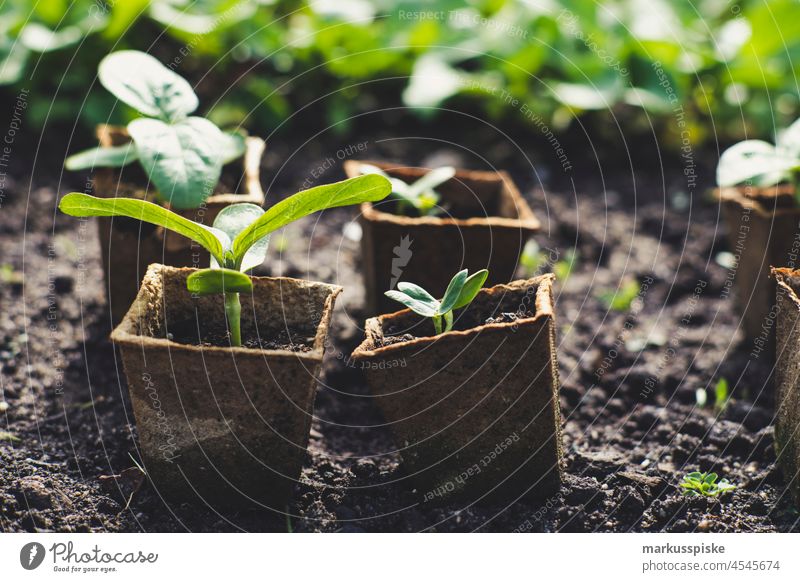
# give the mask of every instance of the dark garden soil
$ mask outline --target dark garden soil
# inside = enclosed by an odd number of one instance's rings
[[[575,170],[576,184],[556,171],[534,173],[516,161],[519,151],[493,136],[474,135],[495,162],[509,168],[545,227],[537,242],[556,259],[575,247],[579,256],[570,278],[556,285],[556,297],[566,480],[558,495],[543,502],[484,506],[423,504],[408,486],[392,440],[349,354],[362,338],[363,321],[359,247],[350,224],[356,209],[338,209],[288,227],[284,245],[273,244],[270,263],[257,272],[339,283],[346,289],[338,304],[306,462],[288,517],[254,510],[226,514],[204,507],[168,504],[159,499],[135,467],[138,456],[135,427],[120,362],[108,340],[100,261],[94,222],[54,215],[58,174],[21,168],[8,183],[0,214],[0,255],[25,281],[5,269],[0,287],[0,364],[2,368],[0,432],[0,529],[10,531],[419,531],[783,531],[800,529],[797,510],[791,507],[775,464],[769,356],[737,334],[727,269],[716,262],[717,253],[727,250],[716,207],[698,186],[690,197],[681,165],[662,172],[653,161],[631,178],[631,171]],[[295,157],[288,147],[269,146],[263,171],[270,201],[307,183],[311,171],[351,142],[313,140]],[[382,141],[369,137],[370,157],[480,167],[482,161],[437,141]],[[677,486],[683,473],[713,469],[739,487],[718,501],[681,497]],[[640,280],[642,291],[626,312],[609,311],[598,296],[628,279]],[[725,377],[732,388],[732,399],[725,408],[714,409],[714,384]],[[696,389],[709,387],[709,405],[701,410],[695,406]],[[321,175],[325,181],[341,178],[338,160]],[[80,176],[71,187],[83,188]]]
[[[260,330],[258,334],[242,330],[242,347],[265,350],[283,350],[297,352],[308,352],[312,350],[314,340],[313,331],[290,329],[285,329],[274,331]],[[231,347],[230,333],[226,330],[216,329],[204,330],[199,334],[197,320],[174,323],[169,329],[169,339],[177,343],[206,347]]]

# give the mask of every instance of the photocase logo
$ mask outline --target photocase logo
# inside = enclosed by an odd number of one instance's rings
[[[20,562],[23,568],[27,570],[33,570],[40,566],[45,557],[45,549],[43,545],[37,542],[30,542],[23,546],[20,552]]]
[[[409,235],[402,237],[399,244],[393,248],[393,257],[391,267],[391,272],[392,276],[389,289],[394,289],[398,282],[403,272],[403,268],[407,266],[413,254],[411,247],[413,240],[411,240]]]

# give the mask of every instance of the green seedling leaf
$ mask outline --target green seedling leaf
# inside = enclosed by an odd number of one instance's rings
[[[399,282],[396,288],[403,293],[416,300],[427,304],[431,306],[435,312],[438,312],[440,304],[435,298],[430,295],[427,291],[415,284],[406,282]]]
[[[455,168],[447,166],[432,170],[420,178],[409,186],[407,191],[407,195],[412,198],[416,198],[423,194],[435,189],[435,188],[454,177],[456,173]]]
[[[223,165],[233,162],[243,156],[246,150],[246,140],[245,136],[237,132],[231,133],[221,133],[220,150]]]
[[[246,203],[240,203],[224,207],[214,220],[213,227],[222,231],[227,235],[231,241],[241,232],[264,214],[264,210],[257,205]],[[246,253],[239,268],[243,273],[263,263],[268,249],[270,238],[268,234],[251,246]],[[216,266],[214,261],[211,266]]]
[[[770,143],[760,140],[745,140],[729,148],[721,155],[717,170],[717,182],[720,187],[726,187],[737,186],[749,182],[756,186],[768,186],[776,184],[787,178],[788,172],[800,165],[800,160],[778,149]],[[794,147],[791,141],[789,147]]]
[[[187,287],[190,292],[199,295],[208,295],[217,294],[251,292],[253,287],[250,277],[242,272],[230,269],[205,269],[199,270],[191,274],[187,279]]]
[[[222,132],[211,122],[201,117],[191,117],[174,124],[168,124],[159,120],[142,118],[135,120],[128,125],[128,130],[136,146],[137,153],[144,169],[156,187],[161,198],[176,208],[196,208],[212,193],[219,179],[223,161],[219,151],[224,139]]]
[[[467,278],[455,303],[452,309],[459,309],[470,304],[483,286],[488,276],[488,270],[482,269]]]
[[[684,476],[680,486],[686,496],[695,496],[700,495],[708,497],[715,497],[736,488],[736,486],[732,484],[726,479],[722,479],[717,483],[718,475],[712,472],[708,473],[693,472]]]
[[[146,53],[125,50],[112,53],[104,58],[99,65],[98,76],[100,81],[106,89],[119,99],[143,114],[161,119],[167,122],[181,121],[198,108],[199,101],[190,84],[184,79],[163,65],[158,60]]]
[[[464,287],[467,277],[468,270],[464,269],[456,274],[451,280],[442,299],[439,311],[442,314],[452,311]]]
[[[0,431],[0,442],[4,441],[9,442],[18,442],[22,439],[20,439],[14,435],[9,432],[1,430]]]
[[[729,397],[729,386],[727,380],[724,378],[720,378],[715,387],[715,408],[720,410],[724,409],[727,404]]]
[[[416,313],[424,317],[432,317],[436,316],[436,309],[431,306],[430,304],[416,299],[400,291],[393,290],[385,291],[385,295],[390,298],[401,303]]]
[[[98,216],[123,216],[136,219],[166,228],[189,238],[204,247],[221,265],[223,262],[224,250],[230,243],[225,233],[199,224],[185,218],[158,205],[146,201],[126,198],[100,198],[82,193],[74,192],[64,196],[59,205],[59,209],[66,214],[77,217]]]
[[[129,143],[120,146],[108,147],[99,147],[86,150],[68,157],[65,161],[65,168],[71,171],[75,171],[100,167],[122,167],[138,159],[134,143]]]
[[[249,248],[269,234],[290,223],[315,212],[325,209],[381,200],[391,193],[391,185],[387,179],[381,176],[372,174],[357,177],[332,184],[319,186],[301,192],[279,202],[269,209],[258,219],[241,232],[234,240],[232,249],[236,264],[240,265]]]
[[[640,291],[640,285],[638,281],[634,280],[629,280],[618,289],[614,291],[609,291],[601,293],[599,297],[606,305],[610,309],[621,312],[626,312],[630,310]]]

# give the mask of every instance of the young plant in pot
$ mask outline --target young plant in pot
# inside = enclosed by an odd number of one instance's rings
[[[795,506],[800,506],[800,417],[800,337],[800,270],[788,268],[773,268],[771,272],[777,283],[776,359],[775,376],[776,395],[775,400],[776,411],[775,434],[775,441],[778,463],[781,468]]]
[[[150,201],[172,210],[193,221],[211,224],[219,211],[230,204],[244,202],[260,205],[265,201],[260,184],[259,167],[265,145],[263,140],[236,132],[224,132],[208,119],[191,115],[198,106],[198,99],[189,83],[148,54],[135,51],[118,51],[106,56],[99,65],[98,78],[107,91],[142,115],[124,127],[98,126],[100,146],[69,156],[65,165],[69,171],[95,170],[94,192],[105,198],[130,197]],[[123,217],[102,217],[98,222],[108,301],[112,324],[120,321],[135,297],[138,286],[148,265],[158,262],[175,266],[199,266],[208,263],[208,253],[203,247],[162,227],[146,226]]]
[[[401,276],[430,289],[443,289],[448,283],[451,257],[459,257],[465,267],[473,271],[485,268],[489,271],[489,285],[513,280],[523,248],[530,236],[539,229],[539,222],[509,175],[504,171],[488,172],[439,168],[432,170],[399,166],[395,164],[349,160],[343,166],[348,177],[371,173],[382,173],[392,180],[393,196],[379,205],[363,203],[361,216],[362,234],[361,241],[367,308],[371,314],[383,313],[392,308],[392,302],[382,293],[386,288],[394,289]]]
[[[371,390],[395,438],[406,472],[424,503],[456,499],[469,502],[512,501],[521,497],[542,498],[557,492],[561,481],[561,446],[554,316],[552,292],[553,274],[482,289],[488,274],[485,270],[470,275],[463,269],[451,279],[440,300],[416,284],[401,282],[396,290],[386,291],[387,297],[406,305],[407,309],[367,320],[365,341],[353,352],[353,360],[363,369]]]
[[[750,340],[761,340],[766,347],[773,344],[772,326],[768,319],[775,297],[775,283],[769,276],[769,266],[793,264],[798,250],[790,245],[800,230],[800,206],[798,202],[797,173],[800,168],[800,120],[779,134],[775,145],[761,140],[746,140],[735,145],[723,152],[717,170],[718,189],[714,192],[721,203],[730,246],[736,258],[735,284],[737,306],[742,314],[741,327]]]
[[[211,254],[210,269],[177,268],[155,263],[148,268],[135,301],[111,337],[121,353],[137,426],[142,457],[148,474],[160,494],[175,499],[196,499],[222,506],[256,504],[283,511],[305,457],[316,386],[334,301],[341,289],[335,285],[285,278],[251,277],[244,273],[264,261],[270,233],[304,216],[325,209],[379,200],[390,193],[388,181],[378,176],[367,176],[303,191],[275,204],[267,212],[252,204],[234,204],[219,212],[212,227],[196,223],[153,203],[135,199],[106,199],[71,192],[61,200],[60,209],[71,216],[122,216],[161,227],[191,239]]]

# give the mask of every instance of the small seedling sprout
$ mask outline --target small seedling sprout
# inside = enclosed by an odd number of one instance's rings
[[[638,281],[634,280],[629,280],[616,290],[612,291],[608,291],[601,293],[599,297],[608,308],[620,312],[625,312],[629,311],[640,293],[641,287]]]
[[[720,187],[751,185],[759,187],[768,187],[784,182],[791,182],[797,187],[797,174],[800,169],[800,119],[780,133],[777,137],[775,145],[762,140],[745,140],[730,147],[721,155],[717,169],[717,182]]]
[[[714,405],[716,410],[721,411],[727,406],[729,398],[729,386],[728,381],[724,378],[720,378],[715,387],[715,403]]]
[[[392,183],[392,196],[397,199],[397,209],[399,214],[408,214],[412,208],[421,216],[433,216],[440,212],[439,202],[440,196],[435,188],[454,177],[456,172],[454,168],[449,166],[441,167],[430,171],[413,183],[409,184],[397,178],[390,176],[380,168],[369,164],[361,164],[360,169],[363,174],[377,174],[386,178]]]
[[[684,476],[680,485],[685,496],[694,496],[715,497],[723,494],[736,488],[737,487],[724,478],[717,481],[718,477],[717,473],[711,473],[691,472]]]
[[[401,303],[421,316],[431,318],[437,335],[451,330],[453,325],[453,310],[465,307],[471,303],[484,284],[488,276],[488,272],[485,268],[468,277],[468,270],[464,269],[456,274],[451,280],[442,299],[438,300],[421,287],[412,283],[402,282],[398,283],[397,290],[390,290],[385,292],[386,296]],[[441,324],[444,319],[444,330]]]
[[[211,195],[219,180],[223,165],[241,157],[245,150],[245,137],[238,133],[224,133],[212,122],[204,118],[190,115],[199,106],[199,100],[188,82],[147,53],[129,50],[113,52],[102,60],[98,68],[98,77],[101,84],[118,99],[145,116],[133,120],[126,126],[132,142],[119,146],[93,148],[73,155],[66,159],[65,167],[69,170],[82,170],[97,167],[122,167],[138,160],[155,188],[158,200],[180,209],[197,208]]]
[[[58,206],[62,212],[75,217],[100,216],[123,216],[160,226],[191,239],[205,248],[211,254],[211,268],[196,270],[187,279],[187,288],[191,293],[199,295],[223,294],[226,316],[233,346],[241,346],[240,316],[241,312],[239,293],[252,291],[252,281],[246,272],[261,264],[265,258],[271,233],[305,216],[325,209],[381,200],[389,194],[391,186],[382,176],[369,175],[308,189],[282,200],[266,211],[255,205],[243,203],[230,205],[221,210],[211,227],[187,219],[163,207],[143,200],[123,198],[100,198],[76,192],[65,195]]]

